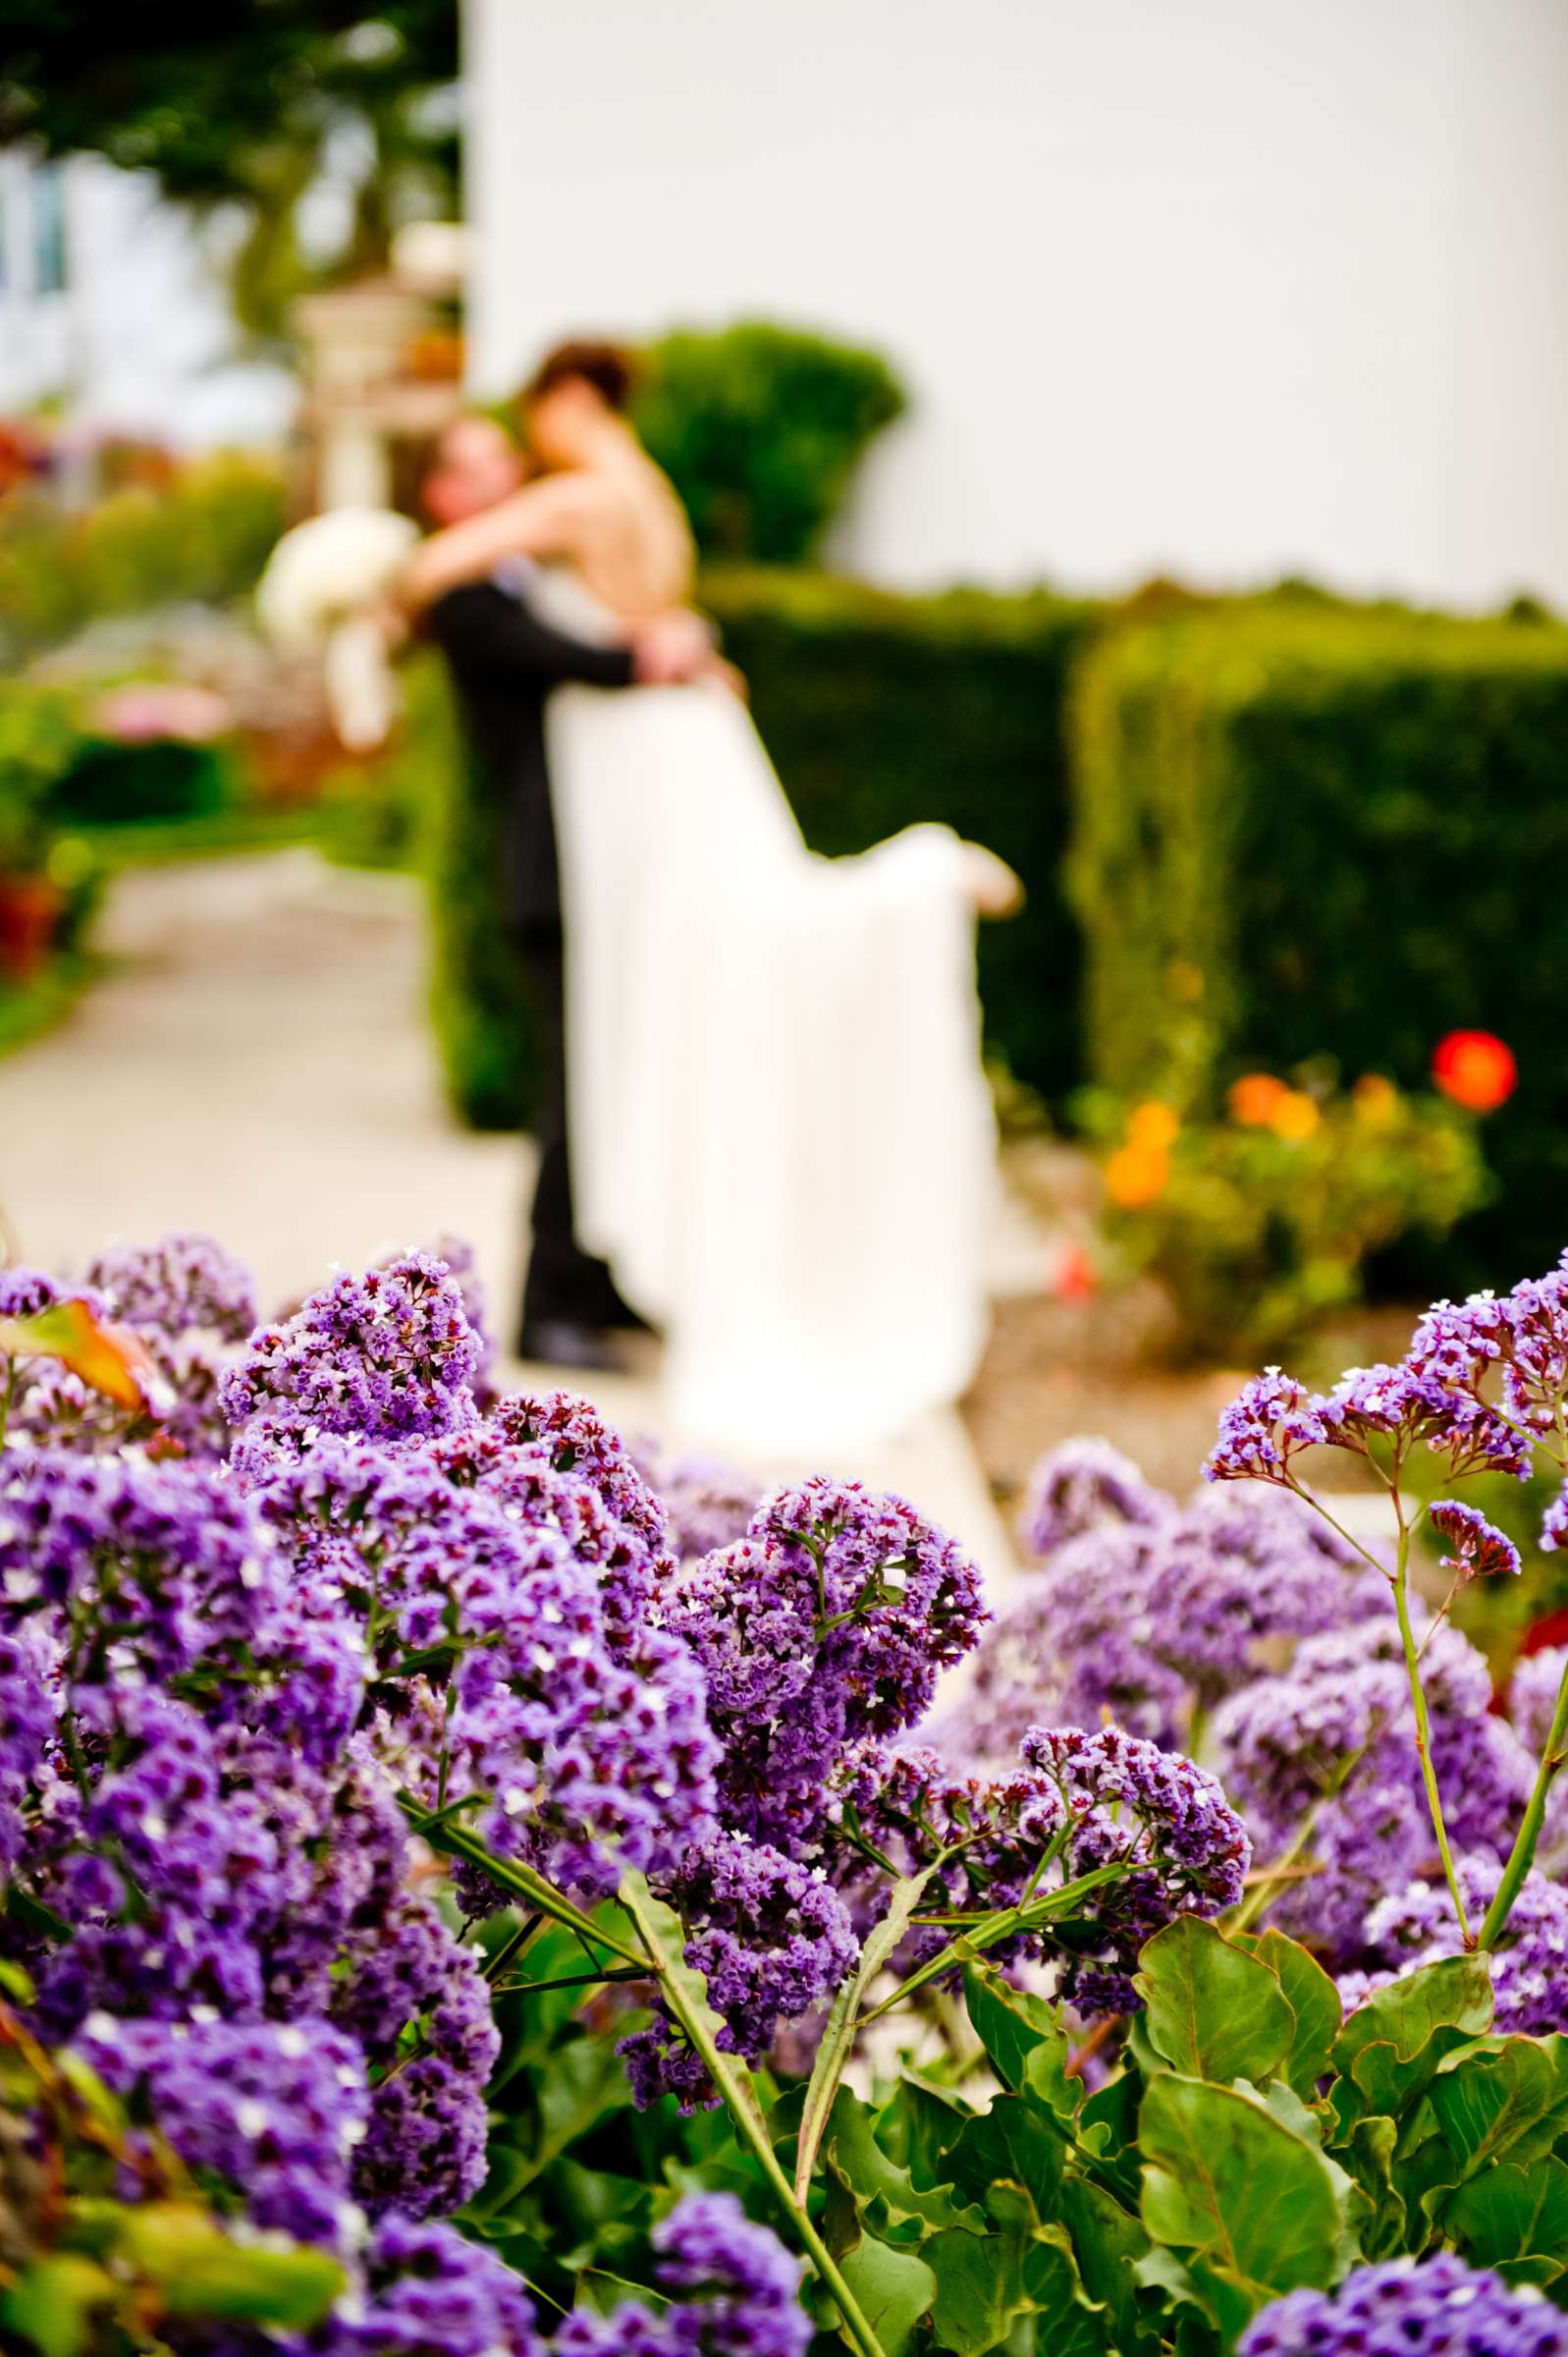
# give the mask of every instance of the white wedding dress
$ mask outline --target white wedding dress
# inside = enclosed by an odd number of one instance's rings
[[[963,1391],[985,1338],[982,1256],[995,1186],[995,1124],[981,1066],[972,903],[959,840],[944,826],[916,825],[858,858],[827,859],[809,852],[745,706],[717,685],[610,691],[568,685],[550,697],[548,741],[566,928],[568,1106],[577,1238],[610,1263],[624,1296],[666,1335],[666,1409],[676,1435],[764,1458],[874,1447]],[[571,574],[551,569],[535,582],[536,609],[576,635],[607,634],[610,621]]]

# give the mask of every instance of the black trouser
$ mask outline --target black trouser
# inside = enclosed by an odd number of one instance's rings
[[[538,1027],[540,1054],[534,1126],[540,1164],[531,1211],[532,1244],[524,1287],[521,1323],[524,1329],[542,1322],[562,1322],[594,1328],[623,1327],[634,1321],[617,1290],[607,1264],[580,1250],[574,1235],[568,1142],[564,1019],[564,948],[560,927],[530,927],[519,936],[519,948]]]

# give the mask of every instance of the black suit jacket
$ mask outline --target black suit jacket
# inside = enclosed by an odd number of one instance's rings
[[[489,581],[455,588],[432,606],[426,619],[429,633],[442,648],[450,667],[479,791],[495,800],[501,818],[505,902],[510,921],[519,933],[560,932],[560,884],[545,740],[545,700],[552,687],[568,681],[618,688],[634,684],[630,652],[577,641],[535,618],[521,598]]]

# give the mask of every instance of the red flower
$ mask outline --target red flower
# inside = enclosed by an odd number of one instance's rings
[[[1433,1056],[1433,1074],[1436,1086],[1452,1101],[1471,1112],[1485,1114],[1495,1110],[1513,1093],[1517,1079],[1517,1061],[1508,1046],[1493,1034],[1481,1030],[1466,1029],[1450,1032],[1439,1043]]]

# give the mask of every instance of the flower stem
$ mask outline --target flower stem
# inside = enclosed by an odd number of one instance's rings
[[[679,1957],[679,1925],[675,1925],[675,1953],[658,1918],[669,1912],[651,1901],[640,1877],[625,1878],[619,1898],[641,1938],[662,2001],[684,2033],[725,2101],[736,2132],[746,2142],[842,2317],[846,2333],[861,2357],[885,2357],[882,2344],[780,2162],[748,2074],[734,2056],[717,2046],[717,2021],[700,1993],[700,1982]]]
[[[1477,1940],[1469,1925],[1453,1862],[1443,1816],[1439,1789],[1432,1758],[1430,1720],[1421,1677],[1420,1657],[1410,1617],[1408,1596],[1410,1530],[1401,1515],[1393,1594],[1415,1718],[1418,1760],[1438,1851],[1464,1947],[1473,1950]]]
[[[1568,1756],[1568,1664],[1565,1668],[1540,1766],[1527,1808],[1496,1891],[1482,1926],[1478,1944],[1483,1950],[1490,1950],[1498,1941],[1535,1855],[1552,1783]]]

